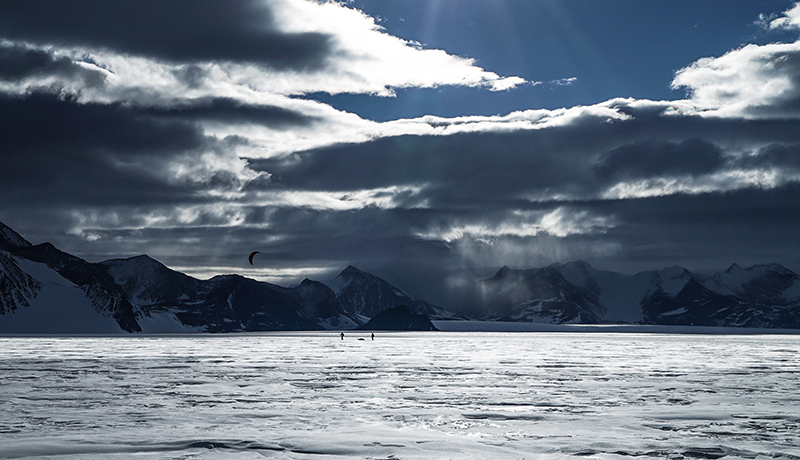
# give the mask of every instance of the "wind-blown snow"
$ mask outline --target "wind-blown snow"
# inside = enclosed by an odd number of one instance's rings
[[[592,458],[603,459],[658,458],[797,458],[800,454],[800,337],[793,335],[754,336],[551,333],[379,333],[373,342],[367,333],[347,332],[344,341],[335,332],[173,336],[0,338],[0,458],[133,459],[510,459]]]

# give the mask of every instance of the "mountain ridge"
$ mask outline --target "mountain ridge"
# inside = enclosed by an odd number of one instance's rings
[[[538,301],[541,305],[556,300],[568,300],[573,311],[600,314],[601,322],[648,324],[778,328],[800,328],[800,276],[779,264],[761,264],[746,268],[733,264],[727,270],[710,275],[696,274],[681,266],[644,271],[628,276],[612,272],[595,269],[585,262],[577,261],[564,264],[555,264],[539,269],[514,270],[504,266],[493,276],[480,283],[503,284],[492,288],[495,295],[483,296],[484,311],[491,312],[499,307],[518,312]],[[575,319],[575,314],[565,316],[547,315],[544,309],[535,312],[543,322],[568,323]],[[543,286],[540,280],[545,270],[553,270],[563,275]],[[573,287],[585,295],[567,299],[563,294],[571,292]],[[590,325],[595,318],[590,315],[579,322]],[[512,315],[502,319],[519,320]],[[480,319],[494,319],[490,314]]]
[[[245,331],[355,329],[382,312],[404,304],[413,314],[436,320],[457,320],[468,319],[565,324],[607,324],[611,323],[779,328],[800,328],[800,276],[780,264],[760,264],[744,268],[736,264],[711,275],[698,274],[678,265],[629,275],[598,269],[581,260],[538,268],[512,269],[504,265],[488,278],[475,280],[474,286],[481,305],[470,316],[412,298],[387,281],[349,264],[330,285],[309,279],[288,288],[232,274],[200,280],[171,269],[147,255],[91,263],[62,251],[49,243],[33,244],[0,222],[0,332],[84,333],[96,330],[81,327],[81,320],[105,332],[241,332]]]
[[[342,308],[340,300],[331,288],[322,283],[308,279],[296,286],[283,287],[237,275],[220,275],[207,280],[200,280],[171,269],[147,255],[91,263],[60,250],[50,243],[34,245],[0,222],[0,333],[221,332],[297,330],[353,329],[367,322],[371,317],[350,313]],[[384,280],[350,266],[348,274],[368,280],[382,290],[374,293],[362,292],[367,298],[380,297],[385,291],[424,310],[441,311],[438,307],[409,297]],[[378,303],[371,306],[373,315],[392,305]],[[55,321],[45,321],[47,316],[60,318],[60,325]],[[93,325],[82,329],[81,322]]]

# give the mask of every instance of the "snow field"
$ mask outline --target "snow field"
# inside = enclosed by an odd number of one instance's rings
[[[748,336],[588,333],[510,333],[488,332],[379,333],[373,342],[367,333],[347,332],[344,341],[335,332],[113,337],[0,337],[0,458],[131,459],[381,459],[720,458],[799,458],[800,446],[800,336]]]

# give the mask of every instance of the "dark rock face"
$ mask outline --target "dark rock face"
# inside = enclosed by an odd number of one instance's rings
[[[335,318],[342,312],[335,294],[329,287],[319,282],[305,278],[299,285],[292,288],[287,288],[287,294],[299,304],[299,313],[304,317],[308,319],[323,318]]]
[[[19,308],[26,307],[30,305],[29,301],[36,297],[41,288],[41,283],[33,278],[22,270],[14,260],[0,252],[0,314],[11,313]]]
[[[428,316],[415,313],[408,307],[404,305],[400,305],[383,311],[374,316],[365,324],[357,329],[366,330],[408,331],[434,331],[438,330],[431,322]]]
[[[202,328],[209,332],[267,331],[274,330],[318,330],[323,328],[310,320],[303,317],[298,313],[299,303],[293,299],[280,287],[234,275],[227,275],[213,278],[207,282],[213,287],[207,293],[188,300],[168,302],[159,306],[153,305],[153,309],[163,308],[172,312],[186,325]]]

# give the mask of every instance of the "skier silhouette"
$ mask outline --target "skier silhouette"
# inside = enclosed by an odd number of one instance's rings
[[[342,331],[340,334],[341,340],[345,339],[344,338],[344,334]]]
[[[375,334],[373,333],[371,333],[371,339],[374,340],[375,336]]]

